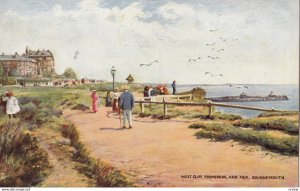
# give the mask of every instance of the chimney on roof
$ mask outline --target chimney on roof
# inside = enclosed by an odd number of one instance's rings
[[[17,54],[19,53],[15,52],[15,56],[19,55]]]

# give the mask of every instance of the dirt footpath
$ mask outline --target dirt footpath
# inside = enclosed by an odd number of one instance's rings
[[[117,115],[110,113],[111,109],[102,107],[98,113],[94,114],[87,111],[64,110],[64,114],[65,118],[75,123],[80,133],[81,140],[91,152],[94,157],[108,161],[118,169],[122,170],[128,174],[128,176],[141,186],[162,187],[220,187],[224,186],[231,187],[243,187],[251,186],[264,187],[268,186],[285,187],[291,187],[298,186],[298,158],[285,156],[264,150],[258,146],[250,146],[242,145],[236,142],[214,142],[207,139],[196,139],[194,134],[197,130],[187,128],[189,124],[200,121],[198,119],[190,120],[182,119],[178,118],[169,120],[155,120],[148,118],[134,118],[133,129],[121,129]],[[253,179],[252,176],[275,176],[271,178],[279,178],[284,176],[284,179]]]

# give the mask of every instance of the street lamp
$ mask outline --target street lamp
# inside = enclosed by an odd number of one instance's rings
[[[111,72],[113,79],[113,92],[115,89],[115,76],[116,70],[114,66],[111,68]]]

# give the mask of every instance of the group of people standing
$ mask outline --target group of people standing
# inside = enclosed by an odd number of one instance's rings
[[[133,94],[129,91],[129,87],[125,86],[122,88],[123,92],[124,93],[119,92],[117,87],[113,92],[107,92],[106,98],[106,104],[105,104],[107,107],[112,106],[112,112],[121,115],[121,111],[123,115],[123,124],[122,128],[126,128],[126,120],[128,121],[129,127],[130,128],[132,128],[132,111],[134,107],[135,103],[135,100]],[[92,109],[95,114],[98,110],[98,104],[99,106],[100,97],[97,95],[96,90],[93,90],[91,94],[92,102]]]

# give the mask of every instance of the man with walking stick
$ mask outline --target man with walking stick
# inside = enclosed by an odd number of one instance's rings
[[[124,90],[120,97],[120,103],[119,105],[122,110],[123,116],[123,127],[121,128],[126,128],[126,119],[127,119],[129,124],[129,128],[132,128],[132,110],[134,107],[134,102],[135,102],[133,94],[130,91],[129,93],[129,88],[128,86],[124,86],[122,89]],[[121,117],[120,115],[120,119],[121,121]]]

